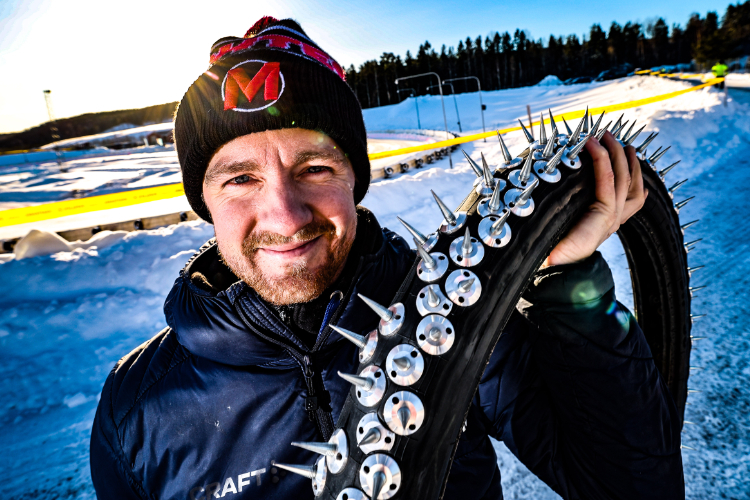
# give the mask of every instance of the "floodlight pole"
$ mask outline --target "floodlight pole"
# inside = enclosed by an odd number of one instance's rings
[[[462,132],[462,130],[459,111],[457,106],[457,102],[455,96],[455,90],[452,84],[448,83],[447,84],[444,80],[443,85],[447,85],[451,87],[454,104],[457,116],[457,124],[459,128],[459,132]],[[432,85],[427,88],[428,91],[432,88],[436,87],[436,85]]]
[[[428,76],[433,75],[437,78],[438,82],[441,99],[441,103],[444,121],[444,125],[446,134],[449,134],[448,128],[443,97],[442,88],[442,83],[440,78],[438,74],[434,72],[429,72],[416,75],[398,78],[395,80],[395,84],[398,85],[399,81],[424,76]],[[450,168],[452,168],[452,160],[451,151],[449,147],[448,150]]]
[[[481,115],[483,127],[483,132],[486,132],[485,126],[484,113],[485,107],[482,101],[481,84],[479,79],[475,76],[469,76],[467,77],[463,77],[444,80],[444,82],[455,81],[460,80],[473,79],[477,81],[479,91],[479,95]],[[486,138],[484,138],[484,142],[486,142]]]
[[[50,125],[51,138],[55,142],[60,140],[58,129],[55,121],[55,117],[52,105],[51,90],[43,90],[43,93],[48,114]],[[62,161],[60,151],[55,147],[53,147],[56,157],[56,161],[60,170],[63,172],[67,171],[62,166]]]
[[[418,107],[418,98],[417,98],[415,90],[411,88],[406,88],[404,89],[397,89],[397,93],[400,94],[400,92],[405,91],[411,91],[411,97],[415,97],[415,104],[418,123],[418,129],[421,130],[421,126]]]

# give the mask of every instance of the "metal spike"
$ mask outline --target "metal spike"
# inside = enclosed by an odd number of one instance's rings
[[[587,135],[565,156],[570,159],[575,159],[583,148],[591,136]]]
[[[533,182],[519,195],[516,201],[516,205],[524,205],[527,201],[531,195],[533,191],[539,184],[539,181],[536,177]]]
[[[681,443],[680,448],[682,449],[686,449],[694,451],[698,451],[696,449],[685,445],[683,445]],[[685,403],[688,404],[690,403]]]
[[[492,188],[494,185],[493,175],[490,169],[482,152],[480,152],[482,163],[482,171],[484,179],[484,183],[489,187]]]
[[[659,154],[656,153],[649,158],[649,160],[652,165],[656,163],[660,158],[664,156],[664,155],[671,147],[672,146],[668,146],[668,147],[658,153]]]
[[[498,132],[497,134],[504,160],[504,163],[507,164],[511,162],[512,158],[504,142],[500,133]]]
[[[374,383],[371,379],[355,375],[343,373],[341,371],[337,371],[338,375],[345,380],[354,385],[368,391],[373,387]]]
[[[533,162],[533,153],[530,151],[525,160],[525,162],[519,174],[519,179],[521,183],[525,183],[530,179]]]
[[[687,393],[701,393],[704,392],[700,390],[696,390],[688,389]]]
[[[498,219],[498,220],[494,222],[490,228],[490,234],[494,236],[499,235],[502,231],[505,224],[510,214],[510,211],[505,211]]]
[[[653,156],[657,154],[662,150],[662,146],[661,146],[650,156]]]
[[[473,247],[471,240],[470,231],[469,227],[467,225],[465,232],[464,238],[462,244],[462,253],[464,256],[468,256],[471,254]]]
[[[381,434],[380,430],[376,427],[371,427],[369,431],[365,435],[359,442],[359,446],[363,446],[376,443],[381,440]]]
[[[668,190],[671,194],[672,193],[675,191],[690,179],[684,179],[680,181],[679,181],[671,186]]]
[[[451,225],[456,225],[457,221],[456,217],[453,213],[443,201],[437,196],[432,189],[431,192],[443,215],[445,220]]]
[[[440,328],[434,327],[430,330],[429,335],[431,339],[437,341],[438,339],[439,341],[442,336],[442,331]]]
[[[334,325],[329,325],[332,329],[338,333],[343,337],[355,344],[358,348],[363,349],[367,344],[366,338],[356,333]]]
[[[568,136],[571,136],[573,132],[572,131],[566,121],[564,117],[562,117],[563,122],[565,126],[566,130]]]
[[[305,477],[312,480],[315,476],[316,466],[295,465],[272,462],[273,466],[286,470]]]
[[[409,408],[406,406],[402,406],[397,413],[398,418],[402,426],[402,428],[406,429],[410,416],[411,416]]]
[[[561,158],[565,151],[565,147],[561,147],[553,157],[547,163],[545,169],[545,173],[550,174],[554,170],[561,160]]]
[[[687,268],[687,271],[689,275],[692,275],[692,273],[705,267],[704,265],[700,265],[700,266],[691,267]]]
[[[645,129],[646,125],[645,125],[639,129],[630,136],[629,136],[622,142],[627,146],[631,145],[634,140],[639,136],[641,132]]]
[[[496,212],[500,209],[501,203],[501,195],[502,189],[499,183],[495,188],[491,197],[488,203],[488,207],[491,212]]]
[[[658,172],[658,175],[663,179],[669,171],[671,171],[675,166],[681,162],[681,160],[679,160]]]
[[[629,120],[628,120],[621,125],[620,128],[618,128],[616,133],[614,133],[615,138],[619,140],[621,139],[621,133],[625,128],[629,122]]]
[[[595,123],[591,128],[590,132],[588,133],[591,135],[596,135],[599,130],[599,127],[605,114],[604,110]]]
[[[622,141],[625,142],[629,136],[633,129],[636,123],[636,119],[635,121],[634,119],[631,125],[628,129],[622,136]]]
[[[687,229],[700,221],[700,219],[697,219],[687,223],[680,226],[683,231]]]
[[[680,209],[683,207],[693,199],[696,197],[694,196],[692,196],[688,198],[676,204],[675,203],[675,208],[679,210]]]
[[[636,148],[636,152],[638,153],[642,153],[658,135],[660,133],[656,132],[653,132],[647,137],[641,145]]]
[[[373,472],[372,481],[372,493],[371,498],[374,500],[378,500],[378,499],[387,479],[385,473],[381,471]]]
[[[696,341],[702,340],[708,338],[706,337],[697,337],[691,336],[691,343],[692,343]]]
[[[684,420],[683,422],[684,424],[693,425],[698,425],[694,423],[695,422]],[[687,392],[690,393],[690,391]]]
[[[707,287],[707,285],[703,285],[701,286],[693,287],[689,287],[689,291],[692,293],[693,292],[698,291]],[[695,240],[698,241],[700,240]],[[691,316],[692,318],[692,315]]]
[[[702,370],[706,368],[702,367],[695,367],[691,366],[690,365],[689,370]]]
[[[518,121],[522,128],[527,140],[529,144],[535,142],[533,137],[526,128],[521,120],[519,119]]]
[[[554,151],[555,143],[554,139],[550,139],[546,144],[544,149],[541,155],[545,158],[549,158],[553,155]]]
[[[544,125],[544,120],[543,113],[544,112],[540,113],[540,132],[539,134],[540,138],[539,143],[543,145],[546,145],[548,141],[547,140],[547,136],[546,129]]]
[[[395,358],[394,357],[393,362],[401,371],[405,371],[410,368],[411,364],[410,360],[408,358],[401,356],[403,357]]]
[[[619,128],[622,122],[623,116],[624,118],[624,114],[623,112],[614,124],[610,130],[609,128],[610,132],[612,132],[614,135],[614,131]]]
[[[300,448],[317,453],[321,455],[328,456],[334,456],[338,451],[338,446],[334,444],[325,442],[326,443],[316,442],[292,442],[291,445]]]
[[[700,239],[693,240],[684,244],[687,253],[688,252],[694,250],[695,246],[698,242],[702,241],[703,238],[698,238]]]
[[[461,293],[465,293],[470,289],[474,282],[475,278],[470,278],[460,282],[457,287],[457,290]]]
[[[699,319],[706,316],[706,314],[702,314],[696,315],[690,314],[691,323],[694,322]],[[705,338],[706,337],[698,337],[692,338],[691,336],[691,339],[697,340]]]
[[[436,260],[420,245],[418,243],[416,246],[420,256],[423,260],[425,266],[428,270],[432,270],[436,268],[437,264]],[[417,243],[416,239],[413,240]]]
[[[589,109],[587,105],[587,107],[584,116],[582,120],[583,122],[583,126],[581,131],[584,135],[589,133]]]
[[[482,170],[476,162],[474,162],[472,158],[467,154],[465,150],[462,149],[462,152],[466,159],[468,160],[469,164],[474,172],[477,176],[478,177],[482,177]]]
[[[553,139],[557,136],[559,132],[556,123],[552,114],[551,109],[548,108],[548,112],[550,117],[550,123],[552,131],[552,137]]]
[[[382,320],[387,322],[392,320],[394,313],[387,308],[368,298],[358,293],[359,298],[363,300]],[[417,248],[423,250],[418,244]]]
[[[576,144],[579,141],[583,124],[584,120],[581,120],[571,136],[569,137],[568,146],[569,147]]]
[[[428,286],[427,289],[427,301],[430,307],[435,308],[440,304],[440,300],[436,293],[434,291],[432,287]]]
[[[418,243],[417,247],[423,245],[427,242],[427,237],[401,218],[397,216],[397,218],[404,226]]]

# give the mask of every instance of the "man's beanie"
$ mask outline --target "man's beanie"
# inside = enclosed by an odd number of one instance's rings
[[[366,193],[370,182],[370,166],[367,154],[366,133],[360,104],[344,79],[346,75],[340,65],[310,39],[295,21],[263,17],[242,37],[226,37],[219,40],[211,48],[210,67],[191,85],[179,105],[174,119],[174,135],[186,196],[193,210],[206,221],[213,222],[202,197],[202,185],[210,158],[224,144],[238,137],[256,132],[289,128],[300,128],[323,132],[335,141],[351,162],[355,175],[354,202],[359,203]]]

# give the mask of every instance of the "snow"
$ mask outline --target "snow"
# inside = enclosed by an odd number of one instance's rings
[[[548,75],[540,81],[537,85],[538,86],[554,86],[563,85],[563,83],[557,76],[553,75]]]
[[[14,498],[94,498],[88,466],[88,442],[92,420],[103,381],[117,360],[165,326],[162,307],[166,293],[189,256],[214,233],[211,226],[198,220],[155,230],[100,233],[87,242],[61,242],[42,232],[29,236],[17,255],[0,258],[0,469],[4,487]],[[695,295],[694,313],[710,313],[694,325],[694,335],[707,338],[694,344],[691,365],[704,369],[691,372],[691,392],[687,410],[683,444],[698,451],[683,449],[688,499],[747,497],[750,474],[750,420],[748,416],[750,376],[750,310],[745,303],[750,282],[750,175],[750,106],[730,100],[724,108],[722,94],[709,88],[626,112],[626,118],[647,125],[646,131],[660,131],[653,147],[673,145],[659,165],[683,160],[667,177],[668,185],[688,176],[691,181],[675,193],[676,200],[697,196],[679,215],[683,222],[701,218],[701,222],[687,231],[686,239],[705,238],[689,256],[690,265],[708,266],[694,275],[693,285],[711,285]],[[65,176],[54,171],[54,164],[28,170],[2,171],[0,202],[19,204],[66,198],[74,188],[90,194],[177,181],[180,174],[173,154],[154,149],[83,160]],[[384,226],[403,232],[395,216],[399,214],[425,232],[437,226],[441,218],[431,199],[430,188],[455,207],[469,188],[475,176],[460,154],[453,154],[454,168],[444,159],[426,168],[374,182],[362,204],[372,209]],[[686,88],[688,83],[648,77],[638,77],[575,86],[535,87],[483,93],[488,129],[512,125],[530,103],[534,116],[550,107],[557,112],[638,99]],[[559,498],[512,456],[502,443],[495,443],[506,499],[550,499]],[[413,129],[417,125],[413,101],[364,111],[369,130]],[[602,248],[613,270],[619,298],[630,305],[628,273],[618,241],[611,237]],[[477,93],[456,95],[465,134],[482,131]],[[420,97],[421,126],[439,130],[443,128],[439,97]],[[497,140],[490,139],[463,146],[475,160],[482,151],[491,165],[500,161]],[[521,152],[525,142],[520,132],[505,138],[512,153]],[[455,111],[446,102],[446,111],[455,124]]]

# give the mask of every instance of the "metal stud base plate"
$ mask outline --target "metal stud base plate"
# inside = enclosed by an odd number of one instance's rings
[[[425,265],[424,261],[420,261],[417,268],[417,275],[421,280],[429,283],[440,279],[447,271],[449,262],[447,257],[444,254],[437,252],[429,254],[435,259],[437,266],[433,269],[428,269]]]
[[[518,188],[523,189],[527,187],[533,182],[535,177],[534,172],[534,168],[532,165],[532,170],[527,181],[523,183],[520,178],[521,170],[515,170],[510,173],[508,177],[509,182],[514,186]]]
[[[429,252],[434,248],[438,241],[438,234],[436,233],[432,233],[428,235],[426,241],[422,246],[425,251]]]
[[[480,201],[477,207],[477,211],[482,217],[486,217],[490,215],[498,215],[502,213],[505,209],[504,204],[500,201],[500,206],[497,211],[490,210],[489,204],[490,198],[488,197],[481,200]]]
[[[454,212],[454,216],[456,219],[456,224],[454,225],[450,224],[446,221],[444,219],[439,228],[440,232],[448,234],[452,234],[462,229],[466,223],[467,217],[466,212]]]
[[[380,454],[375,454],[367,457],[362,464],[359,473],[359,478],[363,489],[368,496],[372,496],[373,490],[373,475],[378,472],[382,472],[385,476],[385,481],[382,489],[377,499],[372,500],[386,500],[391,498],[397,493],[401,483],[401,472],[399,467],[395,460],[388,455]]]
[[[337,451],[335,455],[326,456],[326,464],[329,470],[333,474],[337,474],[342,471],[346,464],[349,454],[349,450],[346,435],[343,429],[338,429],[333,434],[329,440],[329,443],[337,445]]]
[[[523,159],[517,157],[513,159],[508,163],[503,163],[496,167],[495,172],[497,174],[501,174],[505,172],[510,169],[515,168],[522,165]]]
[[[450,320],[440,315],[433,314],[424,317],[418,325],[415,333],[419,347],[426,353],[432,355],[441,355],[449,351],[453,344],[455,339],[455,330]]]
[[[372,428],[376,428],[381,432],[380,440],[371,444],[359,445],[362,451],[368,454],[377,451],[390,451],[394,444],[395,438],[395,434],[389,429],[381,423],[377,413],[368,413],[361,418],[358,424],[357,431],[358,444],[362,439]]]
[[[312,484],[314,495],[317,497],[323,494],[325,486],[327,480],[328,472],[326,465],[326,457],[320,456],[316,462],[315,475],[312,480]]]
[[[524,205],[516,205],[516,201],[523,191],[520,189],[509,189],[504,196],[504,200],[506,205],[514,215],[521,217],[525,217],[531,214],[534,209],[534,202],[533,198],[529,198]]]
[[[471,267],[481,262],[484,256],[484,246],[473,237],[470,237],[472,245],[472,248],[468,255],[464,255],[462,247],[465,239],[464,235],[455,239],[451,244],[449,248],[449,254],[452,261],[462,267]]]
[[[369,378],[374,382],[372,387],[369,391],[365,391],[364,388],[359,387],[355,387],[357,398],[361,405],[368,407],[371,407],[379,403],[383,396],[386,386],[386,379],[385,375],[380,368],[371,365],[365,368],[360,372],[359,376]]]
[[[406,391],[401,391],[395,393],[387,400],[383,409],[384,419],[389,428],[395,433],[403,436],[412,434],[419,430],[424,420],[425,413],[423,404],[419,397],[413,393]],[[409,417],[404,428],[399,417],[399,410],[403,408],[408,409]]]
[[[467,270],[455,270],[450,274],[446,280],[445,286],[447,294],[451,301],[460,306],[466,307],[472,305],[478,301],[482,290],[480,281],[476,274]],[[464,282],[471,279],[475,280],[466,291],[460,291],[459,286]]]
[[[492,193],[497,185],[498,181],[505,182],[498,179],[493,179],[493,184],[491,187],[487,185],[482,177],[478,177],[474,182],[474,189],[476,193],[480,196],[491,196]]]
[[[393,335],[399,331],[404,322],[405,312],[404,306],[400,302],[392,305],[388,308],[393,314],[391,321],[380,320],[378,328],[381,334],[387,337]]]
[[[372,330],[365,338],[367,343],[364,348],[360,350],[359,355],[359,361],[363,364],[369,361],[372,357],[376,349],[377,345],[378,338],[378,334],[377,330]]]
[[[394,347],[389,353],[386,360],[384,370],[392,381],[401,386],[408,386],[417,382],[421,377],[424,371],[424,358],[417,348],[408,344],[402,344]],[[401,360],[408,365],[406,368],[398,365],[397,360]]]
[[[369,500],[367,496],[360,490],[356,488],[349,487],[341,491],[336,498],[336,500]]]
[[[480,223],[478,227],[478,235],[484,244],[493,248],[500,248],[508,244],[511,239],[511,231],[510,226],[506,223],[504,224],[500,234],[494,235],[490,233],[492,225],[499,219],[495,216],[491,216],[489,217],[485,217]]]
[[[424,287],[417,296],[416,305],[418,312],[423,316],[434,313],[446,315],[452,310],[453,303],[443,294],[438,284],[434,284]],[[431,289],[437,297],[439,301],[434,307],[429,304],[428,289]]]
[[[567,148],[566,151],[562,156],[560,164],[565,166],[570,169],[577,170],[581,168],[582,164],[581,160],[578,156],[573,159],[567,157],[570,151]]]
[[[562,177],[561,171],[555,167],[550,173],[546,173],[545,170],[547,164],[546,160],[545,162],[540,162],[534,165],[535,173],[541,180],[550,183],[555,183],[560,181]]]

